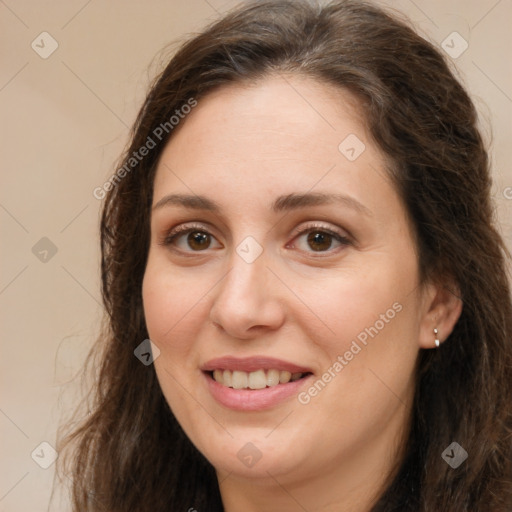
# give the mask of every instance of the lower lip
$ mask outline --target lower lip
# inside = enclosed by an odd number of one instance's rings
[[[259,411],[269,409],[278,405],[293,396],[298,394],[299,390],[312,375],[299,379],[299,380],[258,390],[238,389],[230,388],[218,383],[206,373],[203,373],[207,383],[210,393],[216,401],[227,408],[239,411]]]

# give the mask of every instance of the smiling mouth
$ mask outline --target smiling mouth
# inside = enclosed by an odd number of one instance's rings
[[[216,369],[217,370],[205,372],[214,380],[225,387],[236,389],[241,389],[258,390],[285,384],[296,381],[311,375],[309,372],[303,373],[293,373],[283,370],[272,369],[266,370],[262,369],[251,372]]]

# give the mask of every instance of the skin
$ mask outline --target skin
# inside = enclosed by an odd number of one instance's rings
[[[402,454],[403,438],[407,431],[414,388],[414,370],[419,348],[434,348],[434,326],[442,342],[449,335],[460,313],[460,303],[441,286],[420,283],[414,239],[405,209],[385,170],[386,161],[367,132],[355,98],[348,92],[299,76],[270,76],[250,86],[238,84],[224,86],[205,97],[178,127],[161,155],[154,183],[154,207],[168,194],[202,194],[220,205],[219,213],[170,204],[152,209],[150,250],[143,286],[143,300],[149,335],[161,352],[154,365],[166,400],[190,439],[216,468],[225,511],[368,511]],[[210,395],[200,368],[209,359],[229,355],[244,357],[259,355],[274,357],[312,368],[315,381],[347,351],[356,337],[396,304],[402,307],[367,343],[308,404],[301,404],[295,396],[266,411],[237,412],[220,405]],[[278,196],[312,192],[341,193],[364,205],[359,210],[349,204],[329,203],[276,213],[270,205]],[[200,225],[209,246],[201,251],[183,234],[170,245],[161,244],[173,228],[193,222]],[[328,237],[319,252],[303,232],[314,223],[316,232],[334,231],[349,239],[346,245]],[[349,161],[337,147],[351,133],[365,143],[365,149],[355,161]],[[264,249],[252,264],[240,257],[235,248],[249,235]],[[250,468],[241,462],[236,453],[249,441],[260,451],[261,459]],[[311,380],[300,391],[309,390]]]

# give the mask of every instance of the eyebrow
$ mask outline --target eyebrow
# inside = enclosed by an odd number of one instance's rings
[[[271,209],[276,213],[295,210],[310,206],[318,206],[336,203],[341,204],[367,216],[371,216],[372,212],[368,208],[351,196],[340,194],[314,192],[300,194],[295,193],[279,196],[272,204]],[[222,209],[218,203],[204,196],[184,194],[171,194],[165,196],[156,203],[153,207],[153,211],[164,207],[177,205],[190,209],[207,211],[215,213],[220,213]]]

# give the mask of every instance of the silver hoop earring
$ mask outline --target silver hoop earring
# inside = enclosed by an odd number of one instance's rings
[[[440,340],[438,338],[438,329],[436,328],[434,328],[435,342],[436,347],[439,348],[440,344]]]

